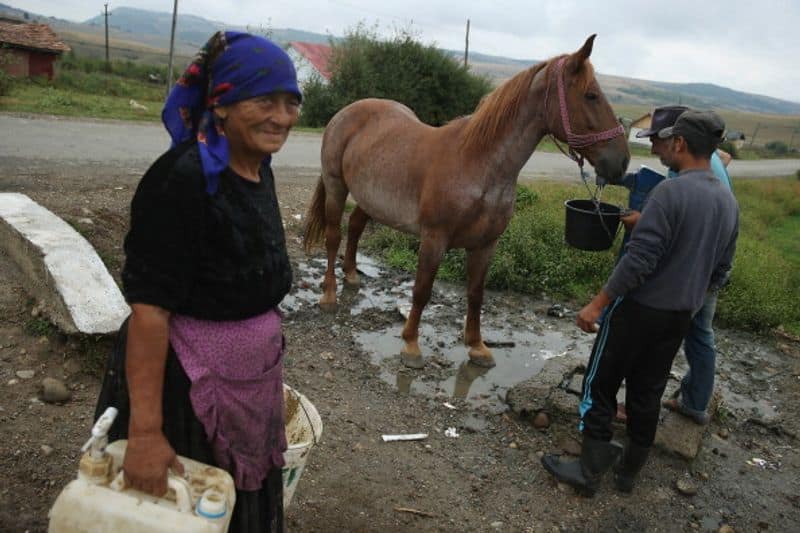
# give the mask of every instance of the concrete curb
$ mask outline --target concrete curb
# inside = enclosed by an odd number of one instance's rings
[[[25,290],[40,301],[48,318],[66,333],[105,334],[117,331],[130,310],[112,277],[90,243],[63,220],[25,195],[17,193],[0,193],[0,245],[17,264],[26,277]]]

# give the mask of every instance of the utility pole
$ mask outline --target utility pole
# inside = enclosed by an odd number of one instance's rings
[[[171,32],[169,53],[168,66],[168,71],[166,87],[166,93],[168,97],[171,88],[173,75],[174,42],[175,36],[178,0],[174,0],[173,13]]]
[[[467,68],[468,66],[469,43],[469,41],[470,19],[467,20],[466,31],[465,44],[464,63],[464,67]]]
[[[761,125],[762,124],[758,123],[757,124],[754,130],[752,137],[751,136],[750,147],[752,148],[754,144],[754,141],[759,130]]]
[[[109,38],[108,17],[110,16],[108,12],[108,3],[104,4],[105,10],[104,9],[105,27],[105,54],[106,70],[109,71],[111,70],[110,66],[109,47]]]

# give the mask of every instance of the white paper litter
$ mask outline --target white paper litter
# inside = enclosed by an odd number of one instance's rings
[[[416,434],[396,434],[392,435],[388,434],[382,435],[383,442],[402,441],[408,441],[423,440],[428,437],[428,433],[420,433]]]

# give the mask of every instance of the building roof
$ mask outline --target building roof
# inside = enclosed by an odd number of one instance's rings
[[[323,44],[293,41],[288,44],[293,48],[312,64],[313,67],[319,72],[321,76],[328,80],[332,77],[328,66],[332,54],[332,50],[330,46]]]
[[[650,112],[648,112],[643,115],[631,121],[631,126],[636,128],[640,128],[644,129],[649,127],[651,122],[652,117]]]
[[[52,29],[47,24],[37,24],[19,23],[6,20],[0,20],[0,43],[14,47],[32,49],[59,54],[70,50],[70,47],[61,41]]]

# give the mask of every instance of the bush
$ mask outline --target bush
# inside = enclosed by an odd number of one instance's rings
[[[360,99],[371,97],[393,99],[410,107],[424,123],[440,125],[454,118],[472,112],[483,95],[493,88],[487,78],[476,76],[450,56],[432,46],[425,46],[418,42],[407,32],[399,32],[392,40],[382,41],[372,32],[359,25],[340,43],[333,43],[331,63],[332,77],[328,85],[322,84],[320,80],[312,80],[304,86],[305,98],[302,125],[323,127],[341,107]]]
[[[765,144],[765,148],[770,152],[776,155],[786,155],[789,151],[789,146],[785,142],[781,141],[771,141]]]
[[[0,69],[0,96],[6,96],[10,91],[14,81],[14,78],[5,72],[4,70]]]
[[[15,78],[6,72],[3,67],[9,64],[14,60],[10,53],[6,52],[3,45],[0,45],[0,96],[4,96],[9,93],[14,82]]]

